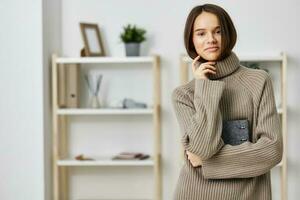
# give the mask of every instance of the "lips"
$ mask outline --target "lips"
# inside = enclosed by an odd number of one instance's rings
[[[218,47],[208,47],[210,48],[206,48],[205,51],[213,52],[218,50],[220,48]]]

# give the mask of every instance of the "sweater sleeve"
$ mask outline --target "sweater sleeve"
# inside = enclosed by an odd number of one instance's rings
[[[224,145],[222,149],[211,158],[203,161],[202,169],[204,178],[211,179],[241,178],[246,178],[258,176],[266,173],[273,167],[281,161],[282,157],[282,139],[279,116],[277,112],[271,78],[268,76],[265,82],[258,108],[257,125],[254,129],[254,137],[258,140],[254,143],[248,142],[236,146]]]
[[[207,79],[195,79],[195,88],[194,97],[192,98],[187,95],[187,91],[184,91],[182,87],[179,87],[174,90],[172,94],[172,100],[177,119],[181,130],[183,134],[181,139],[184,149],[189,151],[199,156],[204,160],[209,158],[219,151],[224,144],[223,140],[221,139],[222,125],[222,116],[219,107],[219,103],[224,89],[225,83],[221,81],[214,81]]]

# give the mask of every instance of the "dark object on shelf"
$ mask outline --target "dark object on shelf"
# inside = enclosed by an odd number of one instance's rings
[[[261,68],[260,64],[256,62],[242,62],[245,67],[255,69],[261,69],[267,72],[269,72],[269,70],[264,68]]]
[[[225,144],[229,144],[235,146],[233,145],[238,145],[244,143],[245,141],[249,141],[249,127],[248,120],[244,119],[246,120],[233,120],[223,121],[223,127],[222,134],[222,138]]]
[[[74,158],[77,160],[83,161],[88,160],[94,160],[94,159],[86,157],[82,154],[79,155]]]
[[[134,101],[133,99],[125,98],[122,103],[124,109],[125,108],[145,108],[148,106],[144,103],[142,103]]]
[[[146,154],[135,152],[123,152],[121,153],[120,153],[112,158],[114,160],[143,160],[149,158],[150,156]]]
[[[83,47],[80,52],[80,56],[82,57],[86,57],[87,55],[87,54],[84,47]]]

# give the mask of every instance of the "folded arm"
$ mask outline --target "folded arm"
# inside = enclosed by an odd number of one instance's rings
[[[253,130],[254,134],[257,139],[256,143],[246,142],[238,146],[224,145],[222,149],[209,159],[203,160],[203,164],[202,166],[204,178],[211,179],[241,178],[246,178],[258,176],[264,174],[281,161],[282,157],[282,140],[280,122],[276,107],[272,83],[269,76],[265,82],[258,109],[257,127]]]
[[[209,159],[225,144],[221,138],[222,128],[222,116],[219,107],[219,103],[224,89],[225,83],[221,81],[214,81],[207,79],[195,79],[195,90],[193,99],[190,98],[187,93],[180,88],[175,89],[172,94],[172,101],[179,125],[183,133],[182,142],[185,150],[189,151],[199,156],[203,160]]]

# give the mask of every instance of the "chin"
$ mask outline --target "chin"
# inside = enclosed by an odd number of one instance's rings
[[[203,58],[209,61],[212,61],[217,60],[220,55],[220,53],[218,52],[214,52],[216,53],[205,53],[205,55],[203,55]]]

